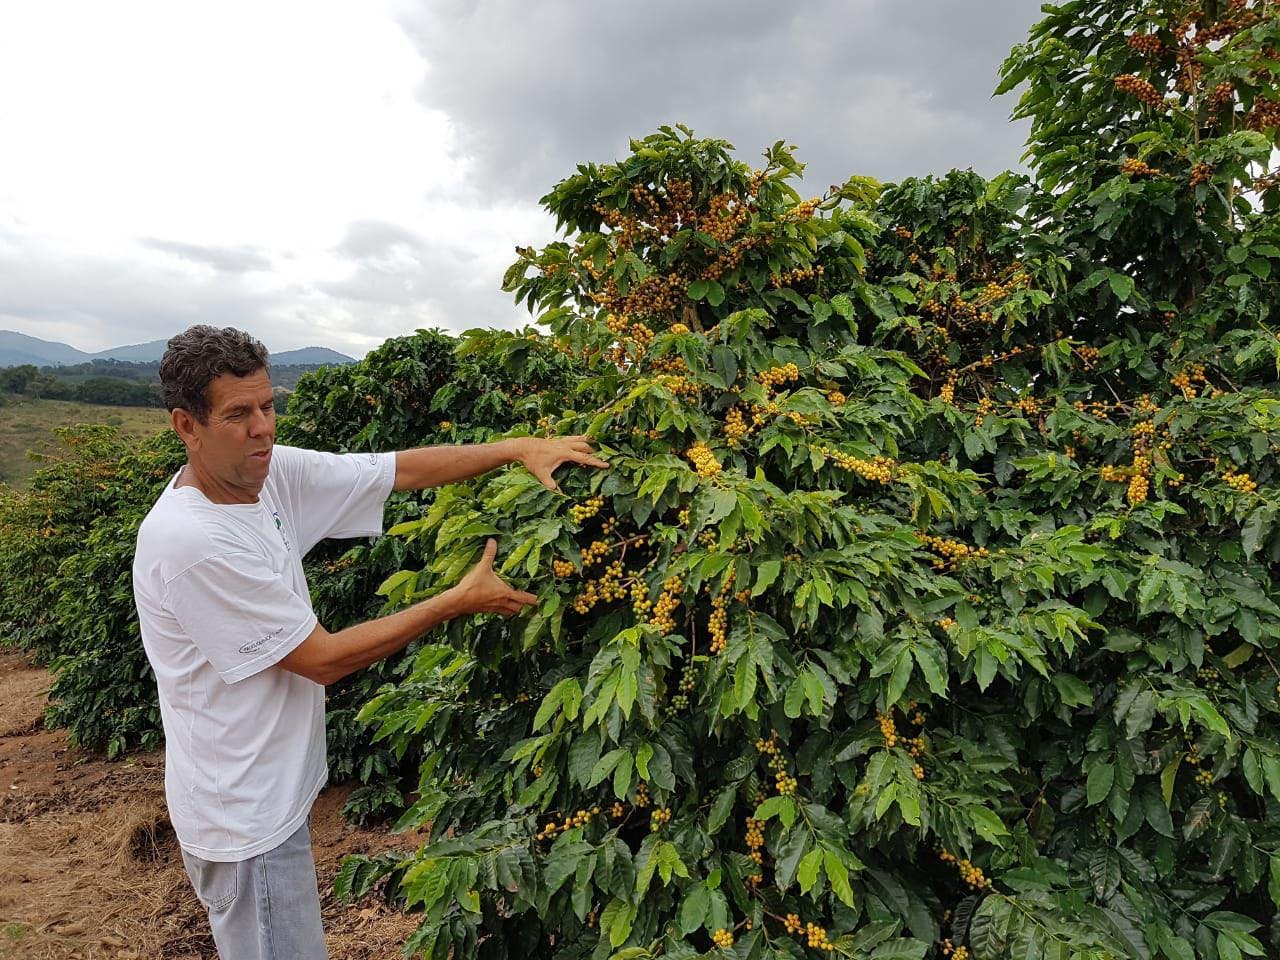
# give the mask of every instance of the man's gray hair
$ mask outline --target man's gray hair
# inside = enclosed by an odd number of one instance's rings
[[[202,324],[193,326],[169,340],[159,370],[165,406],[171,411],[180,407],[192,414],[200,424],[206,424],[211,409],[208,393],[209,383],[223,373],[244,377],[268,368],[268,351],[262,343],[248,334],[230,327],[222,328]]]

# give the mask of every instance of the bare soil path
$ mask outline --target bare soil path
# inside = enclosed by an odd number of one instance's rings
[[[15,652],[0,650],[0,960],[215,960],[217,955],[208,932],[207,917],[191,889],[166,812],[163,791],[163,755],[159,751],[108,763],[70,747],[62,730],[44,730],[42,721],[50,675]],[[333,880],[343,856],[403,846],[411,849],[426,838],[412,833],[400,837],[350,826],[340,814],[350,786],[326,788],[312,810],[312,835],[328,946],[331,960],[392,960],[401,956],[399,946],[416,926],[416,920],[388,911],[376,898],[353,904],[338,903],[332,895]]]

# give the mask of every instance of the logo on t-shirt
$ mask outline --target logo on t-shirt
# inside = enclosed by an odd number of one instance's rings
[[[283,542],[287,550],[291,552],[291,544],[287,535],[283,529],[281,517],[277,511],[273,511],[272,514],[276,527],[280,534]]]
[[[257,640],[246,643],[239,648],[239,652],[243,654],[250,654],[255,652],[263,646],[279,636],[284,628],[278,628],[265,636]]]
[[[377,465],[377,454],[369,454],[369,461],[371,465]]]

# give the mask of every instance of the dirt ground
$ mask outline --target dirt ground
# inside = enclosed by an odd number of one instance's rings
[[[62,730],[44,730],[41,718],[50,676],[15,652],[0,652],[0,960],[214,960],[216,956],[206,917],[188,882],[166,811],[163,792],[163,755],[157,752],[108,763],[71,748]],[[382,851],[397,845],[412,849],[426,838],[415,834],[401,836],[349,826],[340,814],[350,786],[334,786],[323,791],[312,810],[312,834],[328,948],[332,960],[394,960],[417,921],[389,911],[374,897],[355,904],[338,903],[332,895],[333,879],[344,855]]]

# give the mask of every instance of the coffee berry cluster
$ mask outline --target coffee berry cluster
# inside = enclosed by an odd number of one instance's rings
[[[940,571],[953,571],[962,562],[973,559],[985,559],[991,555],[986,547],[972,547],[960,541],[917,532],[917,538],[938,556],[933,563],[933,569]]]
[[[557,834],[578,827],[587,825],[594,817],[599,815],[601,811],[599,806],[594,806],[589,809],[581,809],[559,822],[554,820],[548,822],[540,833],[535,835],[535,840],[554,839]]]
[[[697,474],[700,479],[707,480],[715,479],[722,471],[722,465],[705,443],[697,443],[686,451],[686,455],[693,463]]]
[[[869,460],[823,445],[818,448],[820,453],[839,469],[856,473],[864,479],[888,485],[895,477],[896,462],[890,458],[878,456]]]
[[[580,524],[586,520],[596,516],[599,512],[603,505],[603,498],[599,496],[593,496],[582,504],[574,505],[570,510],[571,517],[574,522]]]
[[[829,951],[834,949],[834,945],[828,937],[826,929],[815,923],[810,922],[805,925],[806,944],[809,948]]]
[[[768,766],[774,772],[775,782],[775,788],[780,795],[790,796],[795,794],[798,784],[797,780],[789,775],[787,764],[781,753],[777,738],[777,734],[775,730],[768,740],[761,738],[757,739],[756,746],[757,750],[769,757]]]
[[[574,598],[573,609],[580,614],[589,613],[597,603],[623,599],[626,595],[626,589],[622,586],[623,568],[621,561],[613,561],[597,579],[587,581],[584,585],[583,591]]]
[[[674,632],[676,628],[674,614],[681,602],[679,598],[684,586],[682,578],[678,575],[673,575],[664,581],[663,590],[658,599],[648,622],[662,633],[667,634]]]
[[[728,574],[719,594],[714,597],[711,602],[712,610],[709,621],[709,631],[711,635],[711,644],[710,648],[713,655],[723,653],[727,647],[727,613],[726,609],[735,579],[735,571],[731,569]],[[712,585],[708,584],[707,589],[709,593]]]
[[[667,714],[671,716],[684,711],[688,709],[691,703],[691,697],[696,688],[696,666],[692,663],[687,663],[682,671],[680,680],[677,687],[677,693],[670,698],[666,710]]]
[[[1164,104],[1164,95],[1148,81],[1132,74],[1124,74],[1116,77],[1114,83],[1116,88],[1133,96],[1149,107],[1158,107]]]
[[[748,857],[758,866],[762,865],[763,857],[761,850],[764,844],[764,830],[767,822],[748,817],[746,823],[745,842],[749,851]]]
[[[787,383],[797,380],[800,374],[798,366],[792,362],[783,365],[767,369],[758,374],[757,379],[766,389],[773,390]]]
[[[967,859],[957,859],[955,855],[943,848],[940,854],[940,859],[944,862],[955,863],[964,882],[975,890],[983,890],[990,884],[982,870],[974,865]]]
[[[728,447],[735,448],[749,435],[751,428],[746,424],[742,409],[735,405],[726,412],[724,432]]]
[[[1144,161],[1133,158],[1126,158],[1121,164],[1120,169],[1121,173],[1128,176],[1156,176],[1160,174],[1160,170],[1151,166]]]
[[[1235,490],[1240,493],[1250,494],[1256,492],[1257,484],[1248,473],[1236,472],[1233,468],[1229,467],[1224,470],[1222,476],[1224,481]]]

